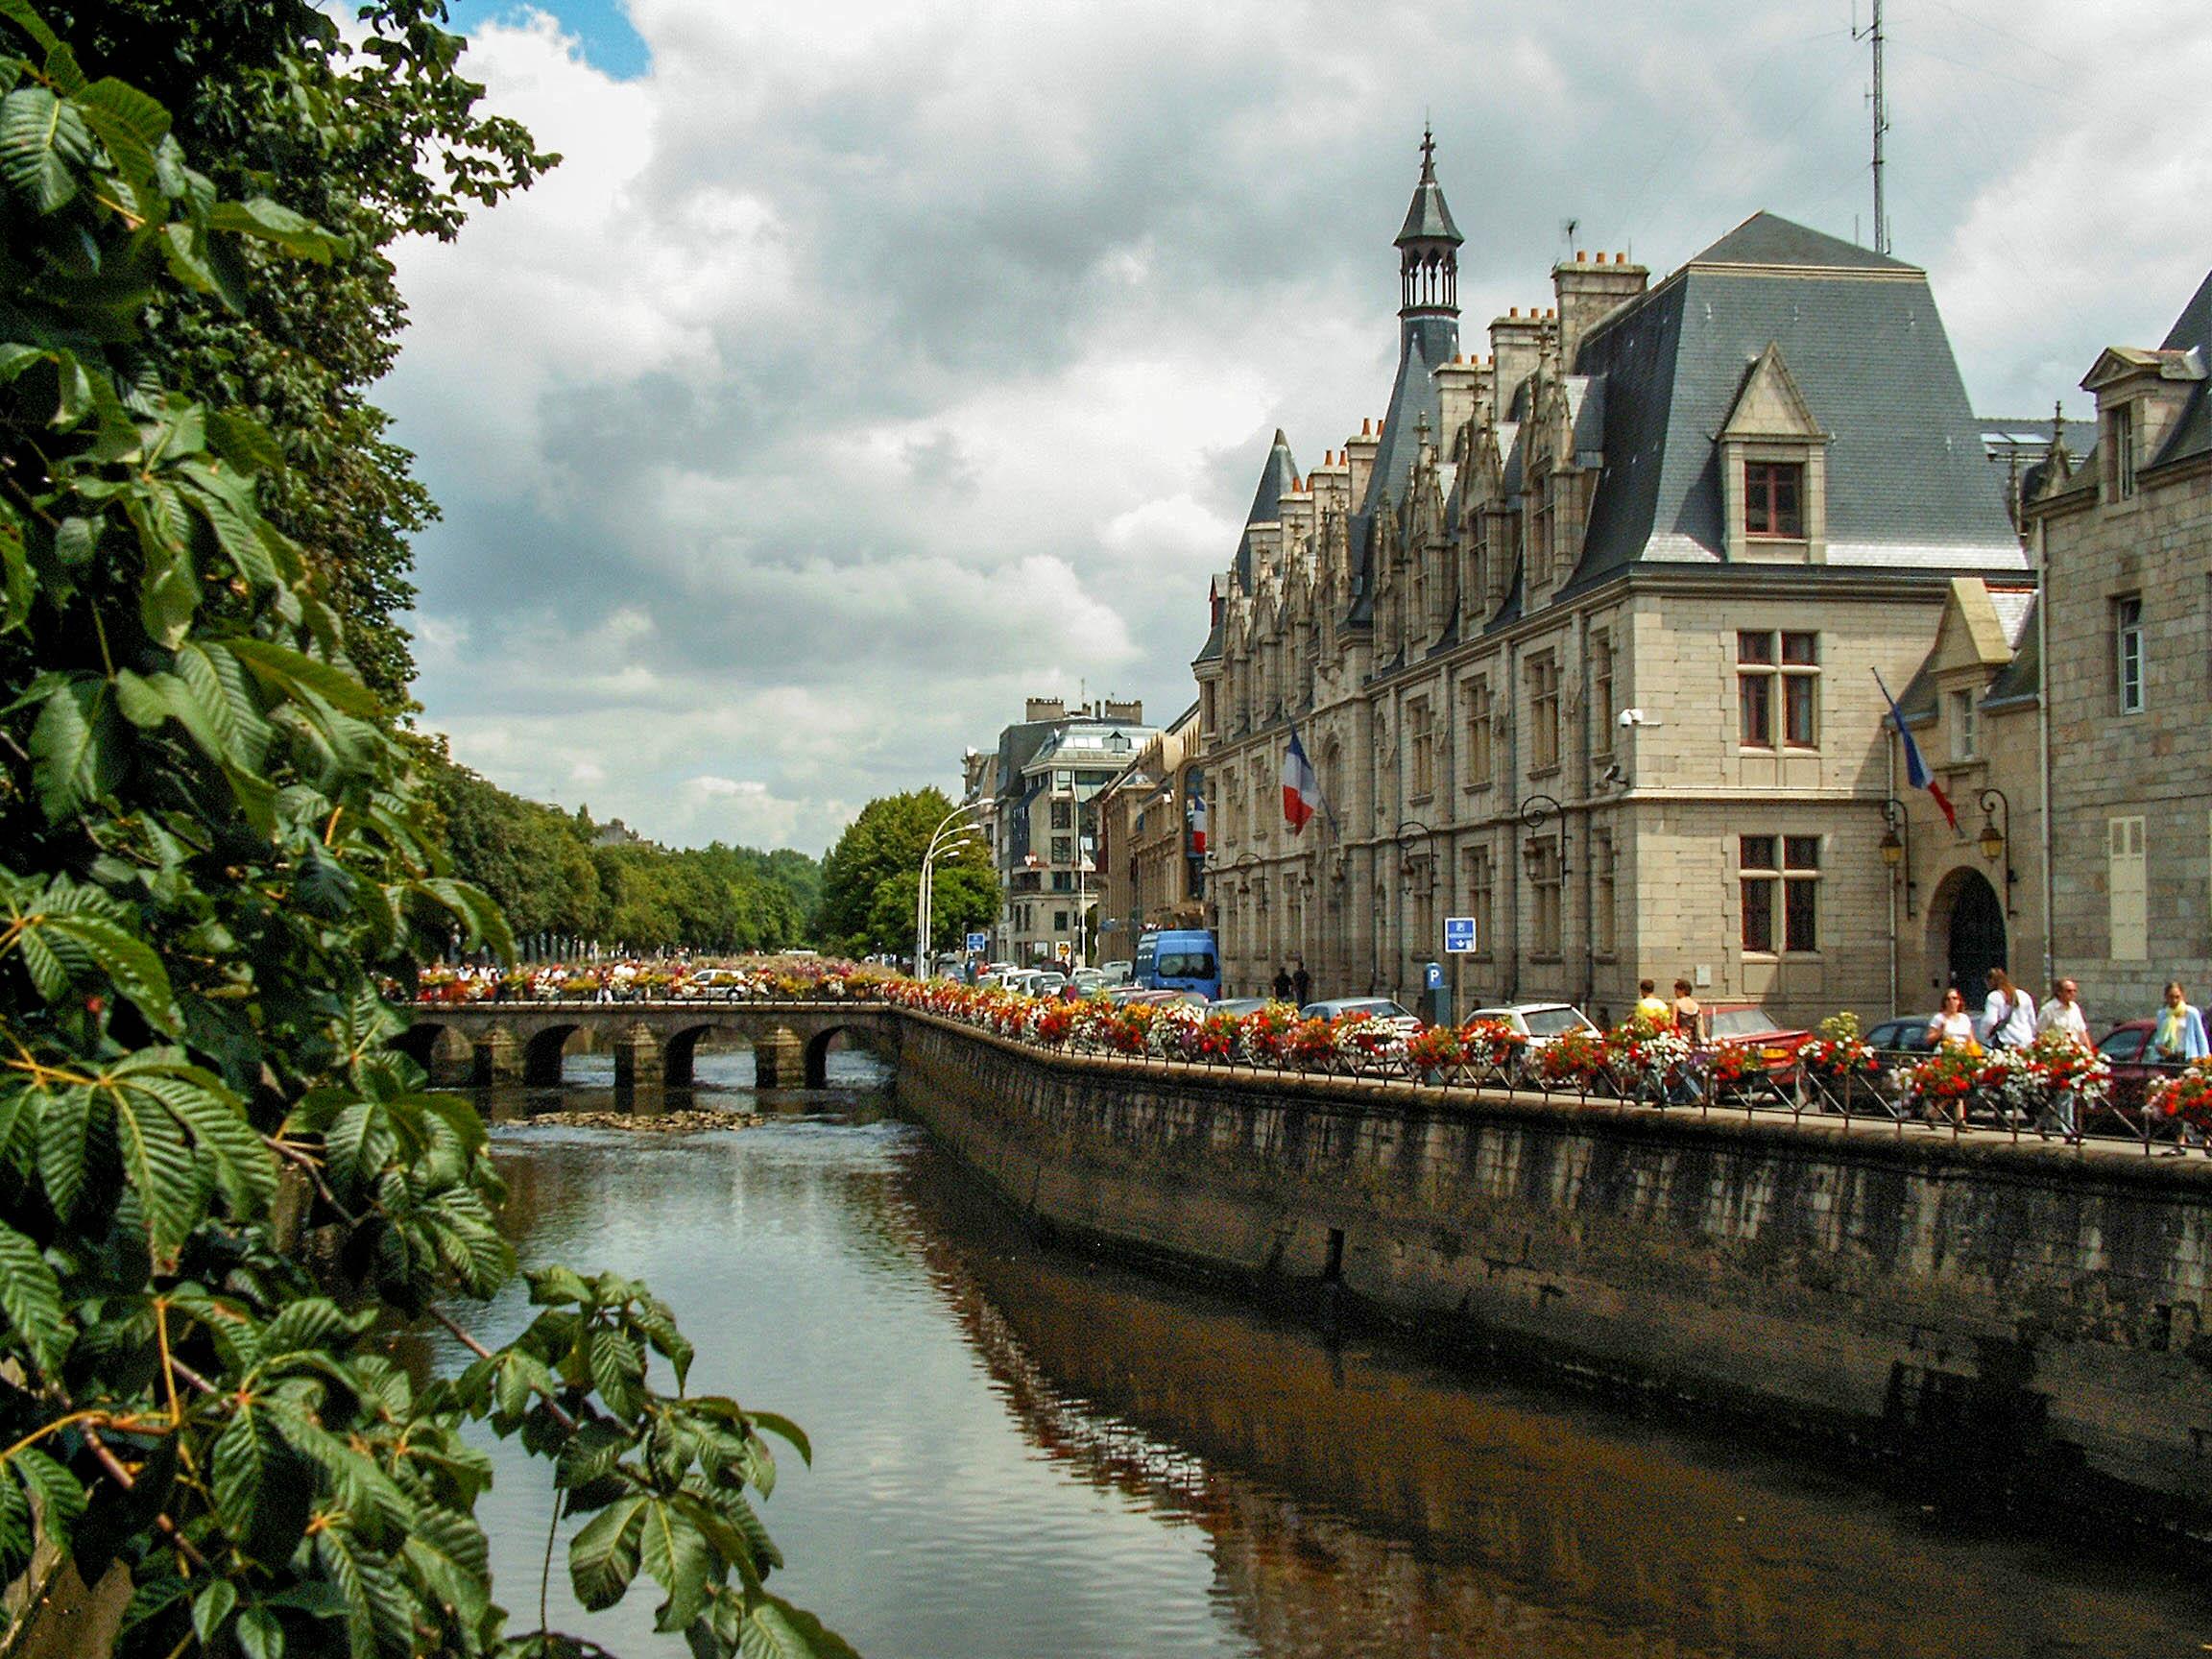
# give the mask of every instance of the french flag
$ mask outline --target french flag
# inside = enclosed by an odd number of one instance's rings
[[[1190,793],[1188,808],[1190,856],[1201,856],[1206,853],[1208,842],[1208,810],[1206,802],[1194,784]]]
[[[1889,718],[1902,741],[1906,762],[1907,780],[1911,787],[1926,790],[1941,810],[1954,833],[1958,829],[1955,807],[1935,779],[1911,733],[1906,728],[1899,708],[1876,669],[1874,676],[1889,709]]]
[[[1316,775],[1292,726],[1283,766],[1282,781],[1284,814],[1292,833],[1298,834],[1323,804]]]

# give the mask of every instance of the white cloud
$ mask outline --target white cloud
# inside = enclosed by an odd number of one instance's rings
[[[1423,112],[1434,112],[1440,173],[1461,226],[1469,342],[1494,311],[1546,302],[1563,221],[1664,271],[1762,206],[1844,235],[1866,210],[1864,61],[1842,15],[1691,0],[1660,8],[1392,6],[1347,17],[1306,1],[857,0],[818,8],[627,0],[652,67],[629,82],[596,71],[550,14],[482,30],[466,68],[565,162],[527,194],[479,217],[457,241],[397,251],[415,325],[386,396],[447,517],[420,542],[419,693],[464,760],[511,786],[621,817],[661,839],[789,837],[816,849],[871,795],[954,779],[963,748],[989,744],[1027,693],[1139,695],[1160,716],[1187,704],[1210,574],[1225,565],[1274,427],[1309,466],[1383,406],[1396,345],[1394,251]],[[2212,183],[2212,132],[2184,93],[2212,74],[2212,19],[2179,0],[2134,0],[2083,33],[2056,0],[1961,0],[1891,17],[1889,187],[1900,253],[1929,263],[1971,393],[1991,413],[2033,413],[2073,385],[2106,340],[2156,340],[2211,258],[2191,213]]]

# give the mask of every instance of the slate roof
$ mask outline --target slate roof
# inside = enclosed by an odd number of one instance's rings
[[[1707,249],[1644,299],[1602,322],[1581,344],[1574,369],[1601,378],[1604,468],[1594,496],[1582,560],[1571,586],[1579,589],[1643,560],[1719,564],[1724,544],[1716,436],[1724,424],[1748,364],[1774,343],[1825,434],[1829,564],[2021,569],[2025,565],[1924,272],[1762,212]]]
[[[2014,646],[2014,656],[1997,675],[1983,698],[1984,708],[2035,699],[2040,694],[2040,638],[2035,623],[2038,596],[2032,593],[2015,596],[2024,600],[2017,631],[2008,622],[2008,635]],[[2001,621],[2006,615],[2005,607],[2000,606]],[[1994,593],[1993,600],[2005,597]]]
[[[1238,587],[1247,592],[1253,591],[1253,572],[1249,528],[1252,524],[1280,522],[1282,496],[1295,486],[1300,475],[1284,431],[1277,429],[1260,479],[1233,564]]]
[[[1456,228],[1434,174],[1431,147],[1425,139],[1423,169],[1396,244],[1401,246],[1413,241],[1444,241],[1459,246],[1464,240]]]
[[[2212,381],[2199,381],[2158,454],[2157,464],[2212,451]],[[2212,274],[2208,274],[2171,329],[2160,349],[2168,350],[2197,349],[2203,357],[2212,358]]]

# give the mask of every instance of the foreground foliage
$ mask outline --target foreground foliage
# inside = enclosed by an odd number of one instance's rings
[[[398,1024],[372,977],[412,968],[414,916],[434,908],[497,950],[509,945],[497,909],[444,868],[403,751],[353,661],[318,566],[260,511],[283,449],[249,412],[202,403],[167,383],[145,332],[149,311],[189,294],[230,304],[255,261],[342,262],[350,244],[270,199],[228,200],[191,165],[161,103],[117,78],[91,74],[23,0],[0,0],[0,1575],[22,1591],[2,1652],[36,1637],[44,1589],[81,1575],[121,1654],[349,1655],[581,1652],[566,1637],[509,1635],[472,1510],[491,1468],[462,1431],[475,1418],[550,1459],[560,1512],[590,1516],[570,1544],[569,1576],[586,1606],[606,1606],[643,1575],[661,1587],[660,1623],[707,1654],[843,1653],[844,1647],[763,1587],[779,1559],[752,1505],[776,1479],[765,1431],[805,1447],[789,1424],[685,1391],[690,1349],[644,1286],[551,1268],[530,1278],[537,1319],[506,1349],[483,1350],[438,1304],[491,1296],[514,1271],[493,1219],[501,1192],[481,1124],[466,1103],[422,1093],[421,1074],[385,1046]],[[422,1383],[383,1352],[391,1313],[444,1320],[479,1357],[456,1381]]]

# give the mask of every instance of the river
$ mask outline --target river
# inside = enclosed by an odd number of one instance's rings
[[[2197,1654],[2212,1637],[2212,1590],[2205,1577],[2083,1539],[2025,1540],[1731,1437],[1571,1396],[1445,1369],[1387,1347],[1322,1338],[1227,1301],[1039,1246],[976,1191],[921,1132],[888,1114],[872,1061],[836,1053],[829,1094],[754,1096],[744,1052],[701,1055],[699,1103],[767,1111],[762,1125],[730,1134],[661,1135],[508,1121],[494,1132],[521,1257],[638,1275],[672,1304],[698,1352],[692,1385],[796,1417],[814,1440],[813,1468],[787,1453],[764,1517],[792,1565],[773,1582],[876,1659],[1455,1656],[1511,1659],[1702,1659]],[[501,1599],[532,1625],[550,1489],[517,1448],[497,1446],[498,1480],[484,1503]],[[651,1632],[652,1586],[598,1617],[576,1610],[558,1556],[550,1595],[553,1623],[633,1658],[685,1652],[681,1639]],[[612,1066],[572,1056],[560,1106],[609,1106]],[[513,1290],[473,1321],[499,1339],[520,1329],[529,1310]]]

